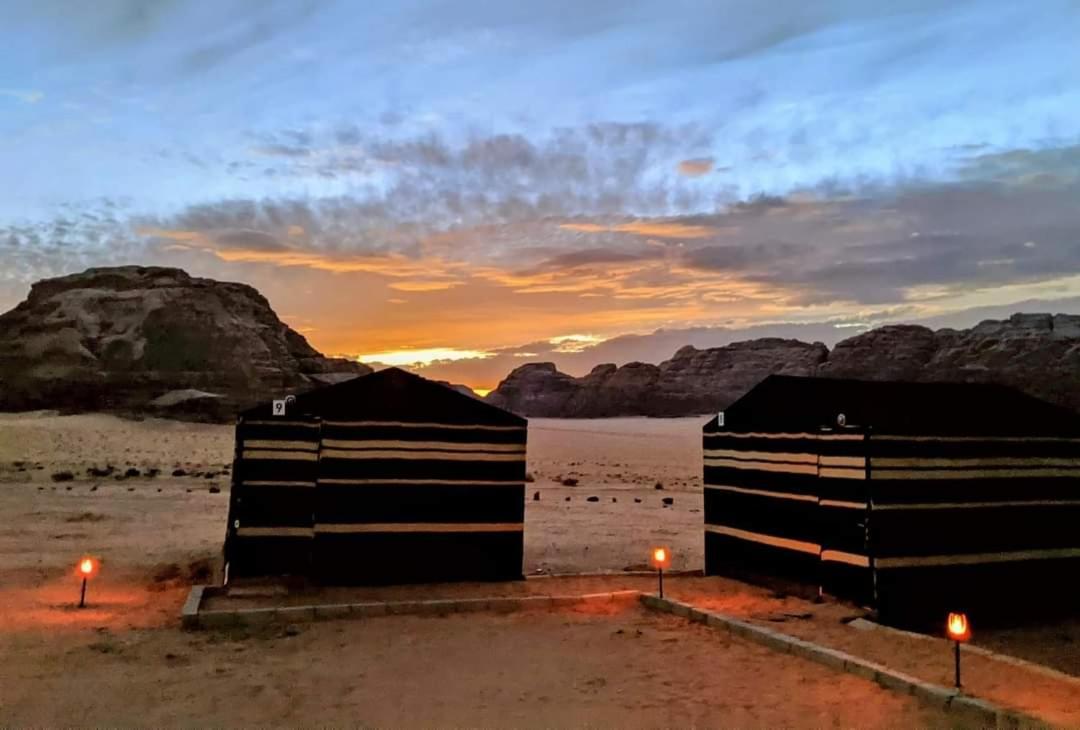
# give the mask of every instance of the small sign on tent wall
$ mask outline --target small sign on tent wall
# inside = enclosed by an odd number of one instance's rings
[[[286,412],[286,399],[274,399],[272,402],[272,412],[274,416],[284,416]]]
[[[725,423],[725,415],[724,411],[718,411],[717,422],[718,427],[724,427]]]

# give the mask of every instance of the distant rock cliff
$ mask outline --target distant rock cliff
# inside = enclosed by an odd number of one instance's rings
[[[1080,315],[1017,314],[1004,321],[987,320],[968,330],[931,330],[922,326],[896,325],[879,328],[837,343],[831,354],[823,344],[771,338],[735,343],[724,347],[699,350],[687,345],[660,366],[633,362],[624,366],[602,365],[579,379],[559,372],[552,363],[527,364],[516,369],[486,397],[490,402],[528,416],[546,417],[667,416],[703,414],[724,408],[771,373],[888,380],[997,382],[1010,385],[1047,400],[1080,410]]]
[[[238,407],[276,395],[371,372],[367,366],[348,360],[323,357],[299,334],[280,321],[265,298],[251,286],[192,277],[180,269],[153,267],[97,268],[34,284],[27,299],[0,318],[0,410],[50,409],[138,411],[228,418]]]
[[[1012,386],[1046,400],[1080,410],[1080,315],[1015,314],[1006,320],[987,320],[967,330],[944,329],[936,331],[916,326],[886,326],[837,343],[820,371],[824,376],[921,381],[944,381],[993,382]]]
[[[658,365],[632,363],[619,367],[610,364],[597,366],[586,376],[577,378],[558,372],[552,363],[527,364],[516,369],[487,397],[489,402],[529,416],[564,417],[600,417],[625,415],[672,416],[709,412],[729,403],[769,374],[813,375],[829,353],[822,343],[809,344],[793,340],[765,338],[704,350],[688,346],[682,348],[669,360]]]

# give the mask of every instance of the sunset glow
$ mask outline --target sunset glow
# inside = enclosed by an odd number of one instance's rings
[[[491,353],[474,350],[460,350],[452,348],[427,348],[429,349],[402,350],[361,354],[356,358],[361,362],[382,364],[390,366],[427,365],[439,361],[451,361],[469,359],[482,359],[491,356]]]

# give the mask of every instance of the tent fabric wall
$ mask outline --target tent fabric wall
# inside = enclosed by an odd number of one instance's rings
[[[868,557],[865,550],[866,466],[864,436],[857,433],[781,433],[722,431],[713,423],[704,432],[705,544],[706,573],[710,574],[739,572],[748,566],[777,578],[823,585],[826,590],[860,600],[868,599],[871,588]]]
[[[230,577],[245,577],[272,574],[307,574],[313,531],[312,518],[317,480],[320,425],[316,419],[239,419],[236,430],[236,458],[234,462],[226,545],[226,559],[230,567]]]
[[[327,584],[367,584],[461,580],[502,580],[522,577],[527,421],[448,387],[393,368],[299,396],[289,406],[290,418],[271,417],[270,402],[242,414],[238,424],[234,491],[226,549],[232,575],[268,575],[302,572]]]
[[[942,610],[978,606],[981,611],[1019,612],[1034,599],[1058,606],[1080,607],[1080,587],[1065,577],[1080,567],[1080,416],[1005,388],[984,385],[888,383],[771,376],[732,406],[703,426],[704,452],[706,572],[788,578],[875,606],[894,621],[936,619]],[[846,427],[835,426],[841,413]]]
[[[1080,606],[1080,587],[1064,577],[1080,572],[1080,437],[924,437],[877,434],[870,441],[873,542],[880,605],[895,614],[914,617],[923,606],[988,607],[1003,613],[1016,613],[1040,597],[1063,606]]]
[[[447,580],[520,578],[522,573],[526,431],[524,426],[357,421],[325,421],[315,513],[315,565],[323,581],[370,583],[414,581],[436,578]]]

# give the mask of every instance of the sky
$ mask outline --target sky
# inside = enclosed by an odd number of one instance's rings
[[[171,265],[201,276],[251,283],[267,296],[279,316],[325,353],[413,367],[424,374],[488,390],[517,364],[548,360],[577,375],[602,362],[663,361],[684,343],[707,346],[764,335],[833,342],[879,324],[904,321],[960,327],[1015,311],[1080,311],[1080,1],[822,1],[550,0],[540,3],[469,0],[319,1],[203,0],[8,0],[0,8],[0,309],[15,307],[35,280],[110,264]]]

